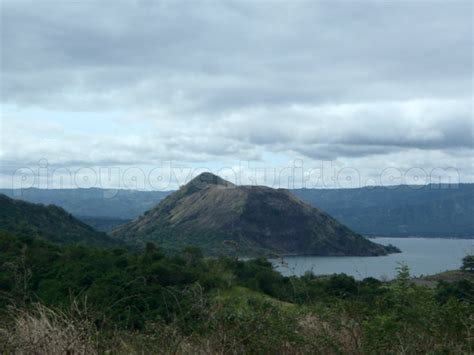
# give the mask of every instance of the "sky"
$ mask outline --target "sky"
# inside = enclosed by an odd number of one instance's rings
[[[101,187],[172,190],[204,170],[213,172],[240,184],[256,184],[277,187],[350,187],[438,182],[473,182],[473,5],[471,1],[198,1],[20,1],[0,0],[0,187],[17,188]]]

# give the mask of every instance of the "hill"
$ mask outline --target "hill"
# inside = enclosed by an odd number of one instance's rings
[[[369,236],[389,236],[406,237],[410,236],[433,237],[474,237],[474,184],[444,185],[431,184],[423,186],[409,186],[405,185],[389,187],[370,187],[351,189],[300,189],[291,191],[303,200],[324,210],[337,219],[359,233]]]
[[[166,198],[157,206],[138,219],[114,231],[112,236],[128,241],[157,241],[164,249],[177,250],[189,245],[200,246],[207,254],[235,254],[247,256],[269,254],[313,255],[384,255],[394,250],[374,243],[353,232],[328,215],[300,200],[287,190],[256,186],[237,186],[209,173],[203,173]]]
[[[326,212],[353,230],[363,235],[401,237],[415,236],[428,237],[452,237],[469,238],[474,237],[474,223],[472,219],[474,212],[474,184],[444,185],[410,186],[404,185],[385,187],[371,187],[344,189],[296,189],[290,191],[309,204]],[[30,202],[59,205],[79,219],[99,230],[109,231],[141,215],[158,204],[165,197],[172,193],[171,191],[144,191],[97,189],[32,189],[19,190],[5,189],[0,191],[11,197],[22,199]]]
[[[103,217],[129,220],[135,218],[147,210],[154,206],[171,192],[163,191],[147,191],[125,190],[103,189],[98,188],[82,189],[48,189],[29,188],[25,189],[0,189],[0,192],[12,198],[21,199],[29,202],[47,204],[53,204],[61,207],[70,213],[77,217],[91,217],[98,218]]]
[[[100,246],[113,245],[117,245],[114,241],[104,233],[98,232],[88,225],[78,220],[61,208],[54,205],[47,205],[35,204],[10,198],[6,195],[0,194],[0,230],[21,237],[35,237],[59,244],[88,244]]]

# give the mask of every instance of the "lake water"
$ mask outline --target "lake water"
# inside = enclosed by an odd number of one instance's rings
[[[461,266],[461,259],[467,254],[474,254],[474,239],[405,238],[379,238],[370,239],[383,245],[392,244],[402,250],[402,253],[376,257],[310,257],[306,256],[296,257],[287,257],[273,261],[276,268],[284,275],[302,275],[309,270],[318,275],[340,273],[345,273],[353,276],[357,279],[362,279],[368,277],[374,277],[380,279],[393,279],[396,275],[396,267],[403,263],[408,264],[412,276],[430,275],[448,270],[457,269]]]

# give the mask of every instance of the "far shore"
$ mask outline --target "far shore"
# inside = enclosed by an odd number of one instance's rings
[[[473,239],[474,241],[474,236],[458,236],[460,237],[454,236],[429,236],[431,237],[423,236],[415,236],[417,235],[411,236],[372,236],[364,235],[364,237],[369,239],[386,238],[393,238],[406,239],[410,238],[425,239],[464,239],[469,240]]]

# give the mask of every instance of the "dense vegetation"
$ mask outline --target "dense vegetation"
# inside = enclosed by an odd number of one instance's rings
[[[313,206],[321,209],[360,234],[371,236],[397,236],[401,237],[412,236],[435,237],[474,237],[474,223],[471,218],[474,213],[474,184],[444,185],[430,185],[421,187],[401,186],[356,188],[350,189],[296,189],[291,191],[296,195]],[[136,218],[155,206],[171,192],[167,191],[148,191],[89,189],[32,189],[19,190],[3,189],[0,193],[32,202],[61,206],[67,211],[82,220],[88,220],[96,229],[110,230],[128,220]]]
[[[132,220],[126,219],[117,218],[109,217],[103,217],[81,216],[76,217],[81,221],[85,223],[93,228],[98,231],[109,232],[117,228],[130,222]]]
[[[474,272],[474,255],[470,254],[464,257],[462,261],[463,263],[461,268],[466,271],[473,272]]]
[[[434,289],[411,285],[407,268],[401,266],[398,279],[391,283],[384,283],[371,278],[359,281],[345,275],[319,277],[309,274],[302,277],[285,277],[274,270],[266,259],[240,260],[233,258],[204,258],[199,249],[188,247],[176,256],[166,256],[154,244],[148,244],[143,252],[131,253],[121,249],[102,250],[80,246],[61,247],[46,243],[36,238],[18,237],[0,233],[0,351],[53,352],[102,352],[108,350],[121,353],[155,352],[166,353],[194,353],[198,352],[223,353],[249,352],[256,353],[425,353],[468,353],[473,351],[474,282],[463,281],[447,284],[441,283]]]
[[[62,208],[52,205],[35,204],[10,198],[4,195],[0,194],[0,231],[8,232],[20,236],[35,237],[60,244],[76,244],[80,243],[101,246],[109,246],[118,243],[104,233],[96,231],[88,225],[78,220]]]
[[[257,186],[237,186],[213,174],[203,173],[166,198],[162,202],[139,218],[113,231],[111,235],[115,238],[128,242],[155,242],[168,251],[181,249],[187,245],[197,245],[208,255],[229,255],[250,256],[275,255],[309,255],[340,256],[345,255],[370,256],[385,255],[391,252],[400,252],[397,248],[390,246],[386,247],[375,243],[354,232],[327,214],[307,204],[286,190]]]

